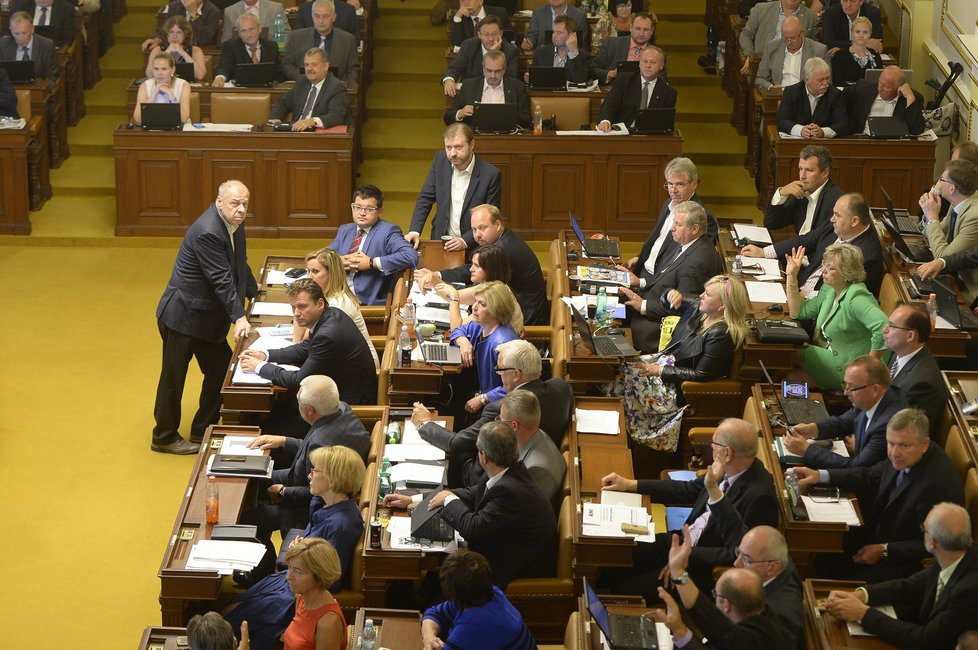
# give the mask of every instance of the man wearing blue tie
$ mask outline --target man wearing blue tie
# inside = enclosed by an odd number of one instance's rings
[[[340,254],[347,272],[347,281],[363,305],[384,305],[397,277],[406,269],[412,269],[417,266],[419,258],[411,243],[405,239],[402,230],[398,225],[382,220],[383,208],[383,195],[380,189],[373,185],[364,185],[354,191],[352,203],[352,223],[342,225],[338,230],[336,238],[327,246]]]
[[[47,79],[53,83],[58,78],[60,70],[53,41],[35,33],[34,25],[29,14],[25,12],[15,12],[10,19],[10,27],[11,35],[0,37],[0,61],[34,61],[35,76],[40,79]]]
[[[887,423],[893,415],[905,406],[899,392],[891,388],[892,379],[888,368],[880,360],[865,354],[850,361],[845,370],[845,392],[853,407],[840,416],[833,416],[814,423],[801,423],[789,428],[782,441],[786,450],[803,458],[804,465],[814,469],[840,468],[870,466],[886,458],[886,431]],[[843,438],[849,454],[848,458],[829,450],[812,445],[812,439],[832,439]]]
[[[949,160],[931,191],[922,195],[918,201],[924,215],[925,233],[928,244],[935,259],[970,249],[978,244],[978,201],[975,194],[978,189],[978,170],[969,160]],[[942,198],[946,199],[951,206],[946,216],[942,218],[939,213]]]

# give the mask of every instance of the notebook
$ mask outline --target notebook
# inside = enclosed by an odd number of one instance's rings
[[[893,216],[888,205],[887,205],[887,211],[881,220],[884,226],[889,233],[897,250],[907,261],[918,264],[928,262],[934,259],[932,253],[926,244],[915,242],[907,242],[893,221]]]
[[[867,121],[869,133],[871,138],[880,139],[905,139],[910,137],[909,129],[907,124],[902,118],[896,117],[869,117]]]
[[[530,89],[539,90],[565,90],[568,78],[568,70],[564,67],[542,66],[530,66],[529,71],[529,85]]]
[[[604,335],[596,336],[592,334],[587,321],[577,308],[571,305],[575,326],[582,339],[595,354],[600,357],[634,357],[640,355],[623,335]]]
[[[143,103],[141,106],[141,125],[144,130],[156,130],[175,131],[182,130],[182,122],[180,112],[180,104],[176,103]]]
[[[602,603],[586,578],[584,578],[584,588],[589,612],[605,637],[611,645],[611,650],[658,650],[658,638],[654,620],[640,615],[610,614]]]
[[[191,62],[184,62],[175,64],[175,72],[176,76],[190,83],[194,83],[196,80],[194,70],[194,64]]]
[[[758,361],[764,375],[767,380],[785,418],[789,425],[804,423],[816,422],[829,417],[827,410],[821,402],[807,398],[784,398],[778,388],[774,383],[763,362]]]
[[[267,62],[265,63],[249,63],[239,64],[235,67],[234,80],[236,86],[247,87],[266,87],[270,86],[274,83],[276,76],[276,63]]]
[[[475,102],[473,106],[473,114],[471,120],[472,129],[476,133],[512,133],[516,131],[518,126],[518,112],[517,105],[508,103],[500,104],[490,104]]]
[[[618,241],[607,238],[597,239],[592,239],[586,238],[576,219],[570,211],[569,213],[570,223],[573,230],[579,239],[586,254],[591,258],[620,258],[620,253]]]
[[[676,110],[673,108],[652,108],[648,109],[639,110],[636,115],[635,123],[630,132],[633,134],[648,135],[655,134],[672,134],[674,131]]]
[[[428,363],[434,364],[451,365],[458,365],[462,363],[459,348],[448,343],[444,342],[422,342],[421,349],[424,360]]]

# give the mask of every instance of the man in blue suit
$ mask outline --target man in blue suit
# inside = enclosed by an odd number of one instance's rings
[[[397,277],[403,270],[416,268],[419,259],[418,254],[404,237],[401,229],[398,225],[382,220],[383,208],[383,195],[380,189],[373,185],[364,185],[355,190],[351,206],[353,223],[341,225],[334,240],[328,247],[336,251],[342,258],[347,274],[348,283],[363,305],[384,305]]]

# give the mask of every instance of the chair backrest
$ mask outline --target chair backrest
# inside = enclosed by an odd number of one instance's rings
[[[970,515],[972,527],[972,534],[973,538],[978,539],[978,473],[974,467],[968,470],[965,482],[965,506]]]
[[[573,558],[574,554],[573,543],[573,524],[574,510],[570,496],[565,496],[562,502],[558,517],[558,543],[557,566],[557,578],[573,580]]]
[[[213,76],[214,62],[214,55],[210,54],[204,54],[205,72],[204,78],[200,80],[206,82],[211,82]]]
[[[532,10],[539,7],[547,4],[547,0],[523,0],[522,10]],[[568,4],[574,5],[576,3],[572,2]]]
[[[573,611],[570,616],[565,630],[564,645],[565,650],[578,650],[582,647],[583,641],[579,636],[579,627],[578,620],[580,615],[578,611]]]
[[[960,430],[957,426],[951,426],[948,431],[944,447],[945,451],[957,470],[962,481],[966,480],[968,470],[974,467],[965,447],[965,442]]]
[[[935,441],[942,446],[945,446],[949,431],[954,421],[954,417],[949,407],[945,406],[941,414],[941,420],[934,434]]]
[[[194,123],[200,123],[201,121],[200,94],[191,92],[190,97],[190,120]]]
[[[560,97],[538,96],[529,98],[531,110],[537,105],[541,107],[543,118],[547,119],[552,115],[556,116],[556,129],[561,130],[577,130],[583,125],[590,124],[590,99],[586,97]]]
[[[887,273],[883,275],[879,296],[879,304],[884,313],[889,314],[898,305],[901,300],[899,291],[897,287],[896,282],[892,274]]]
[[[222,92],[211,94],[211,121],[215,123],[260,124],[268,120],[271,106],[271,93],[255,93]]]
[[[30,91],[19,89],[16,90],[17,98],[17,111],[20,117],[26,121],[30,121],[32,117]]]

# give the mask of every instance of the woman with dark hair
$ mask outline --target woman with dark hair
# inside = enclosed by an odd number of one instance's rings
[[[439,579],[446,601],[425,610],[421,631],[424,650],[535,650],[537,646],[519,613],[507,599],[501,590],[492,583],[491,568],[486,558],[478,552],[462,549],[447,557],[439,570]]]
[[[510,283],[511,271],[508,256],[505,250],[493,244],[479,246],[472,254],[470,262],[470,286],[460,290],[448,283],[439,283],[434,288],[437,294],[449,301],[450,325],[453,330],[464,323],[472,318],[462,319],[460,304],[471,305],[475,302],[475,287],[487,282],[498,281],[506,284]],[[511,322],[515,332],[521,333],[523,329],[522,311],[517,303],[516,314]]]
[[[158,45],[154,45],[148,56],[148,61],[145,73],[147,77],[152,76],[153,72],[152,62],[156,54],[162,51],[170,55],[174,64],[183,63],[194,63],[194,77],[196,81],[202,81],[206,75],[206,65],[203,49],[193,44],[193,30],[190,22],[184,16],[172,16],[163,25],[162,30],[166,37],[167,41],[165,49]]]

